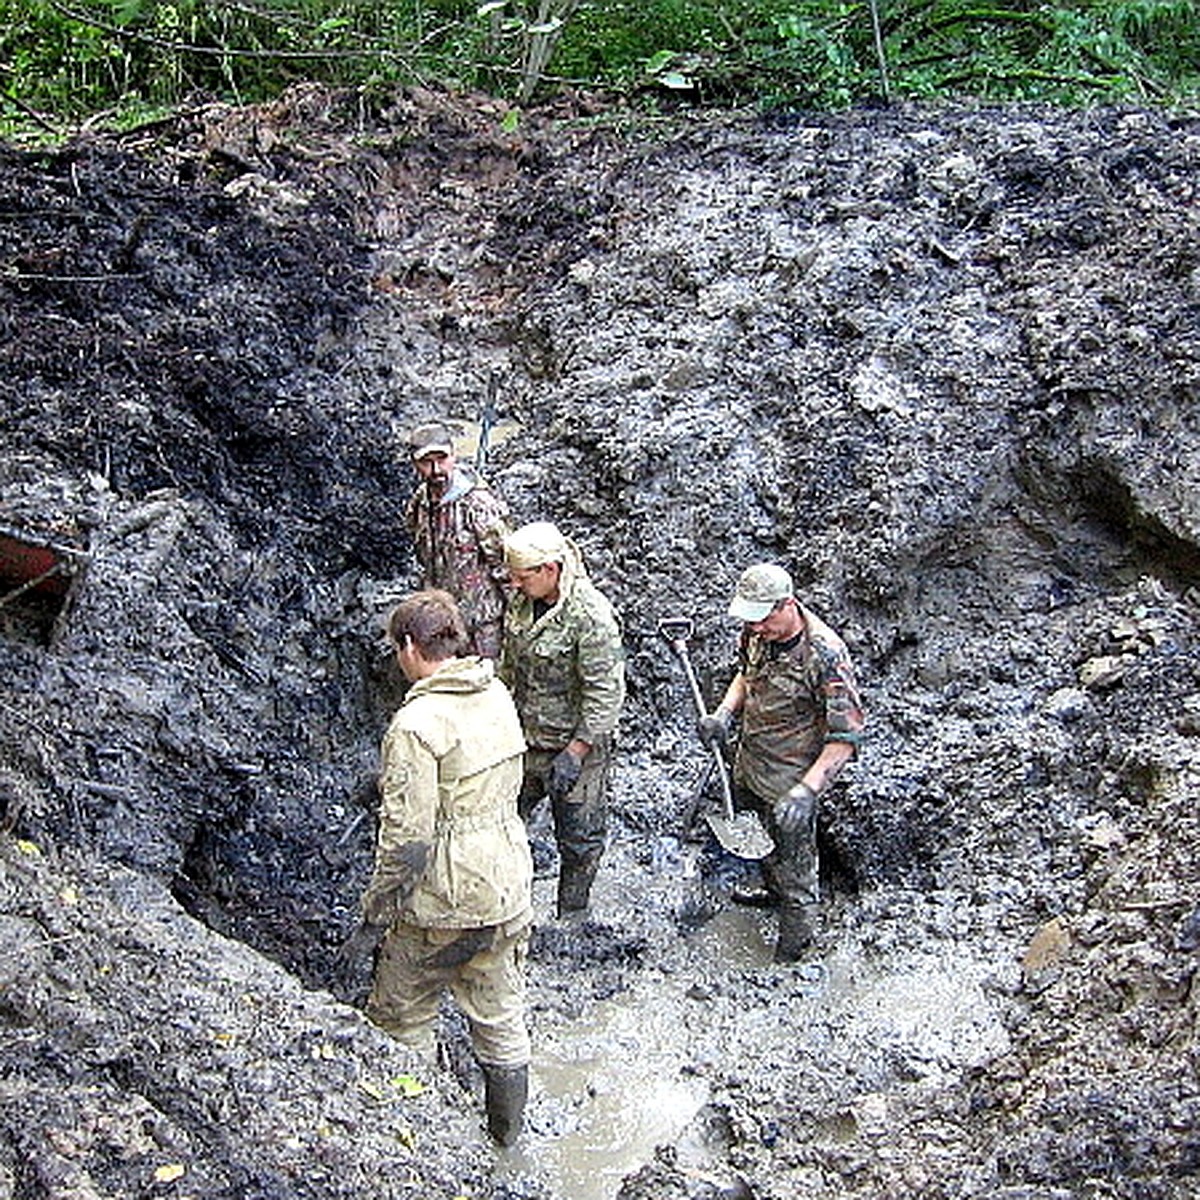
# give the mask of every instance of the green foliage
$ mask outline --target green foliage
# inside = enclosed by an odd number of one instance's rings
[[[1193,103],[1200,92],[1200,0],[387,0],[74,0],[0,0],[0,85],[9,131],[35,120],[60,127],[108,111],[116,121],[202,97],[242,102],[268,99],[298,79],[348,86],[418,82],[484,90],[522,105],[568,87],[606,92],[613,103],[675,108],[686,105],[834,108],[880,99],[941,97],[1081,103],[1128,98],[1151,103]]]

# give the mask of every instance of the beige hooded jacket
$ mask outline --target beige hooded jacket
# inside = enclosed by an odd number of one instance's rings
[[[389,890],[388,866],[406,844],[427,845],[428,855],[414,890],[394,915],[403,921],[427,928],[461,929],[508,923],[528,916],[531,908],[532,865],[525,827],[517,811],[525,743],[512,697],[494,673],[491,660],[472,657],[448,659],[433,674],[414,683],[389,726],[382,744],[381,805],[375,872],[367,894],[386,895]]]

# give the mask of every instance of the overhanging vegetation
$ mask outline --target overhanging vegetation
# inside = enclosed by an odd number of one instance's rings
[[[696,106],[837,108],[859,103],[935,97],[1079,104],[1100,100],[1187,105],[1200,96],[1200,8],[1194,0],[749,0],[732,4],[719,0],[402,0],[384,5],[347,0],[0,0],[0,85],[6,102],[0,132],[62,131],[84,119],[128,124],[201,97],[239,102],[267,100],[301,78],[338,86],[416,84],[482,90],[518,106],[568,90],[601,91],[609,104],[650,108]]]

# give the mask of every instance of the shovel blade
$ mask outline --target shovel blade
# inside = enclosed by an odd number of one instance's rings
[[[752,812],[742,812],[729,817],[718,814],[706,814],[706,821],[723,849],[737,857],[752,860],[762,859],[773,851],[774,843],[758,818]]]

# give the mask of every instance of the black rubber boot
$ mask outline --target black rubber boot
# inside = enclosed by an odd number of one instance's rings
[[[779,906],[779,899],[767,887],[750,885],[750,886],[735,887],[731,893],[731,900],[738,905],[757,908],[770,908]]]
[[[774,957],[776,963],[786,963],[798,961],[814,943],[815,929],[815,915],[811,906],[783,904],[779,910],[779,928]]]
[[[591,888],[600,863],[598,859],[570,865],[564,863],[560,868],[557,895],[557,916],[561,919],[581,919],[588,911]]]
[[[489,1133],[499,1145],[507,1147],[515,1142],[522,1128],[523,1115],[528,1095],[528,1066],[511,1067],[481,1064],[485,1083],[485,1104]]]

